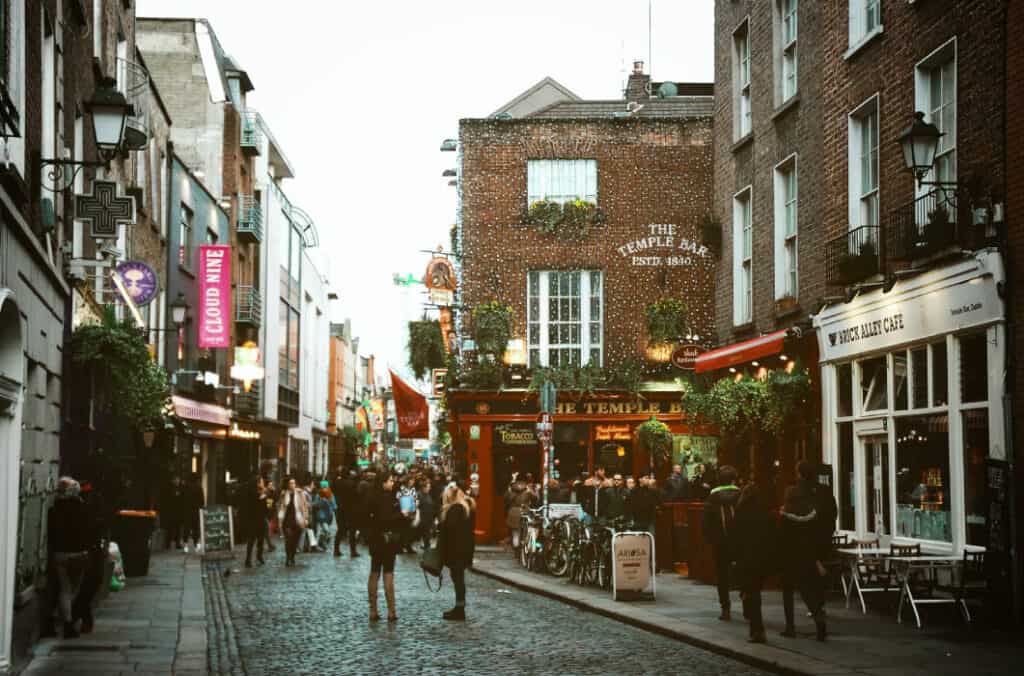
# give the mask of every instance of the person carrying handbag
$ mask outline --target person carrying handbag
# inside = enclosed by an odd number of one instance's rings
[[[378,610],[378,581],[383,574],[385,597],[388,608],[388,622],[397,621],[394,581],[395,561],[406,520],[401,511],[395,489],[395,479],[392,473],[385,471],[376,476],[375,486],[370,493],[367,506],[367,532],[371,557],[371,563],[367,586],[369,605],[369,618],[372,623],[381,619]]]
[[[442,617],[446,620],[465,620],[466,591],[465,580],[465,569],[472,566],[475,547],[474,528],[475,502],[453,481],[443,492],[443,505],[441,511],[438,546],[443,566],[449,569],[455,591],[455,607],[443,613]]]
[[[309,504],[304,490],[298,487],[294,478],[288,478],[287,487],[281,496],[278,513],[279,522],[284,532],[286,544],[286,566],[294,566],[296,552],[298,548],[300,538],[309,523]]]

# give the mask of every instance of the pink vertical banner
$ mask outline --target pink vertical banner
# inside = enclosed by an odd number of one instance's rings
[[[199,270],[198,347],[203,348],[229,348],[231,344],[231,270],[231,247],[224,245],[200,245],[199,250]]]

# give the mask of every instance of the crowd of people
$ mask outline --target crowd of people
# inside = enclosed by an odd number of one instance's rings
[[[271,535],[277,531],[284,539],[286,568],[295,566],[298,553],[324,553],[333,548],[334,557],[341,557],[346,544],[350,558],[359,558],[358,545],[367,545],[371,560],[367,586],[370,621],[378,621],[379,588],[382,581],[389,622],[397,621],[394,580],[395,563],[398,553],[415,554],[418,547],[426,552],[436,542],[443,564],[449,571],[456,594],[456,606],[443,614],[444,619],[465,620],[465,569],[471,565],[474,547],[473,527],[475,503],[468,485],[457,477],[426,466],[371,467],[361,471],[339,467],[332,481],[287,476],[278,491],[266,476],[258,476],[241,490],[238,500],[239,521],[246,543],[246,568],[256,565],[264,565],[264,549],[274,550]]]

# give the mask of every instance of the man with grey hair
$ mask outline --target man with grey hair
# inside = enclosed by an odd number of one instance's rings
[[[77,638],[79,634],[73,621],[72,604],[80,588],[88,562],[90,525],[85,503],[81,500],[79,482],[65,475],[58,480],[57,495],[53,506],[49,509],[47,523],[50,560],[56,574],[59,588],[57,597],[61,618],[64,624],[64,639]]]

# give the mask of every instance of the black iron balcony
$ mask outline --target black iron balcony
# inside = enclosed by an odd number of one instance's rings
[[[237,228],[238,237],[241,242],[256,243],[262,241],[263,229],[263,218],[261,204],[255,197],[246,195],[240,197]]]
[[[259,327],[262,319],[262,298],[259,289],[253,286],[245,285],[239,285],[236,289],[236,321],[241,324],[247,324],[254,327]]]
[[[826,282],[832,286],[848,286],[862,282],[880,273],[883,269],[884,250],[881,230],[880,226],[861,226],[828,242],[826,249]]]
[[[244,110],[241,115],[241,128],[240,145],[243,153],[254,155],[260,154],[262,148],[263,134],[259,113],[253,110]]]
[[[976,224],[965,192],[954,186],[939,186],[922,196],[892,212],[887,230],[890,247],[890,258],[899,261],[921,261],[964,249],[978,249],[994,242],[994,233],[987,223],[987,211],[980,212],[985,216]]]
[[[246,415],[252,417],[258,417],[262,415],[262,408],[261,385],[259,382],[253,382],[249,392],[241,391],[233,397],[234,410],[241,415]]]

